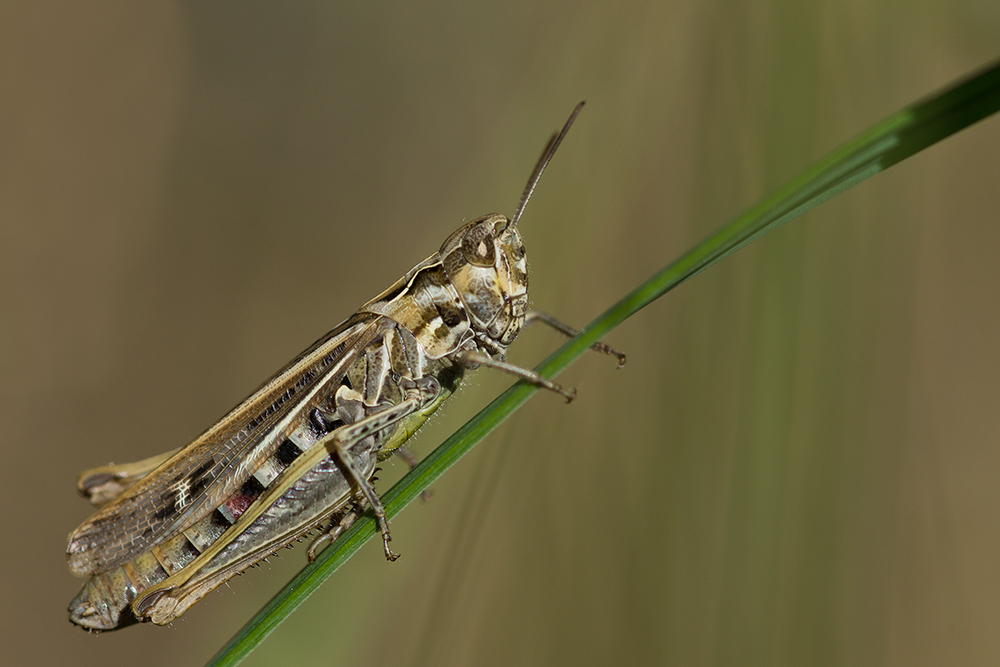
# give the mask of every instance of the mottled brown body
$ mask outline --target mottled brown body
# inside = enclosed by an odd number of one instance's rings
[[[496,213],[465,223],[432,255],[287,365],[203,435],[183,449],[131,465],[104,467],[82,474],[79,487],[96,504],[107,503],[70,535],[66,554],[71,572],[89,579],[69,608],[71,621],[94,630],[115,629],[136,620],[167,624],[229,578],[329,521],[332,540],[368,505],[379,521],[387,557],[394,560],[385,512],[371,484],[377,462],[390,456],[456,389],[466,369],[490,365],[572,397],[552,382],[504,362],[507,348],[525,324],[528,302],[525,251],[515,224],[542,171],[578,112],[578,106],[560,134],[553,137],[533,173],[513,219]],[[548,318],[541,319],[569,334],[574,332]]]

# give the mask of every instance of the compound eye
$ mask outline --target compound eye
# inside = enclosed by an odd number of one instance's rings
[[[462,251],[466,260],[473,265],[484,267],[494,266],[496,257],[494,240],[489,225],[481,224],[473,227],[464,235],[462,242]]]

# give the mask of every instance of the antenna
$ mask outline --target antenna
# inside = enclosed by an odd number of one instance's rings
[[[585,102],[581,101],[574,109],[562,129],[550,138],[531,174],[513,216],[500,232],[504,230],[510,225],[515,227],[542,174],[551,160],[556,150],[566,135]]]

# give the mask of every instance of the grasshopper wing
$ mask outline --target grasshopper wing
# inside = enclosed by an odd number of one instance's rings
[[[70,535],[67,550],[68,567],[76,576],[88,576],[125,563],[168,537],[193,525],[235,492],[267,459],[323,396],[325,388],[336,387],[357,356],[377,333],[376,316],[362,313],[350,318],[306,350],[208,430],[99,510]]]

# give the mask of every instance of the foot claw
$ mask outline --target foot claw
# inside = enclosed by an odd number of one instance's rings
[[[400,555],[390,550],[389,543],[390,539],[391,541],[391,536],[386,535],[384,538],[384,548],[386,557],[389,562],[394,562],[398,559]]]
[[[598,342],[591,346],[592,350],[618,358],[618,369],[624,366],[626,362],[626,356],[625,354],[614,349],[602,342]]]

